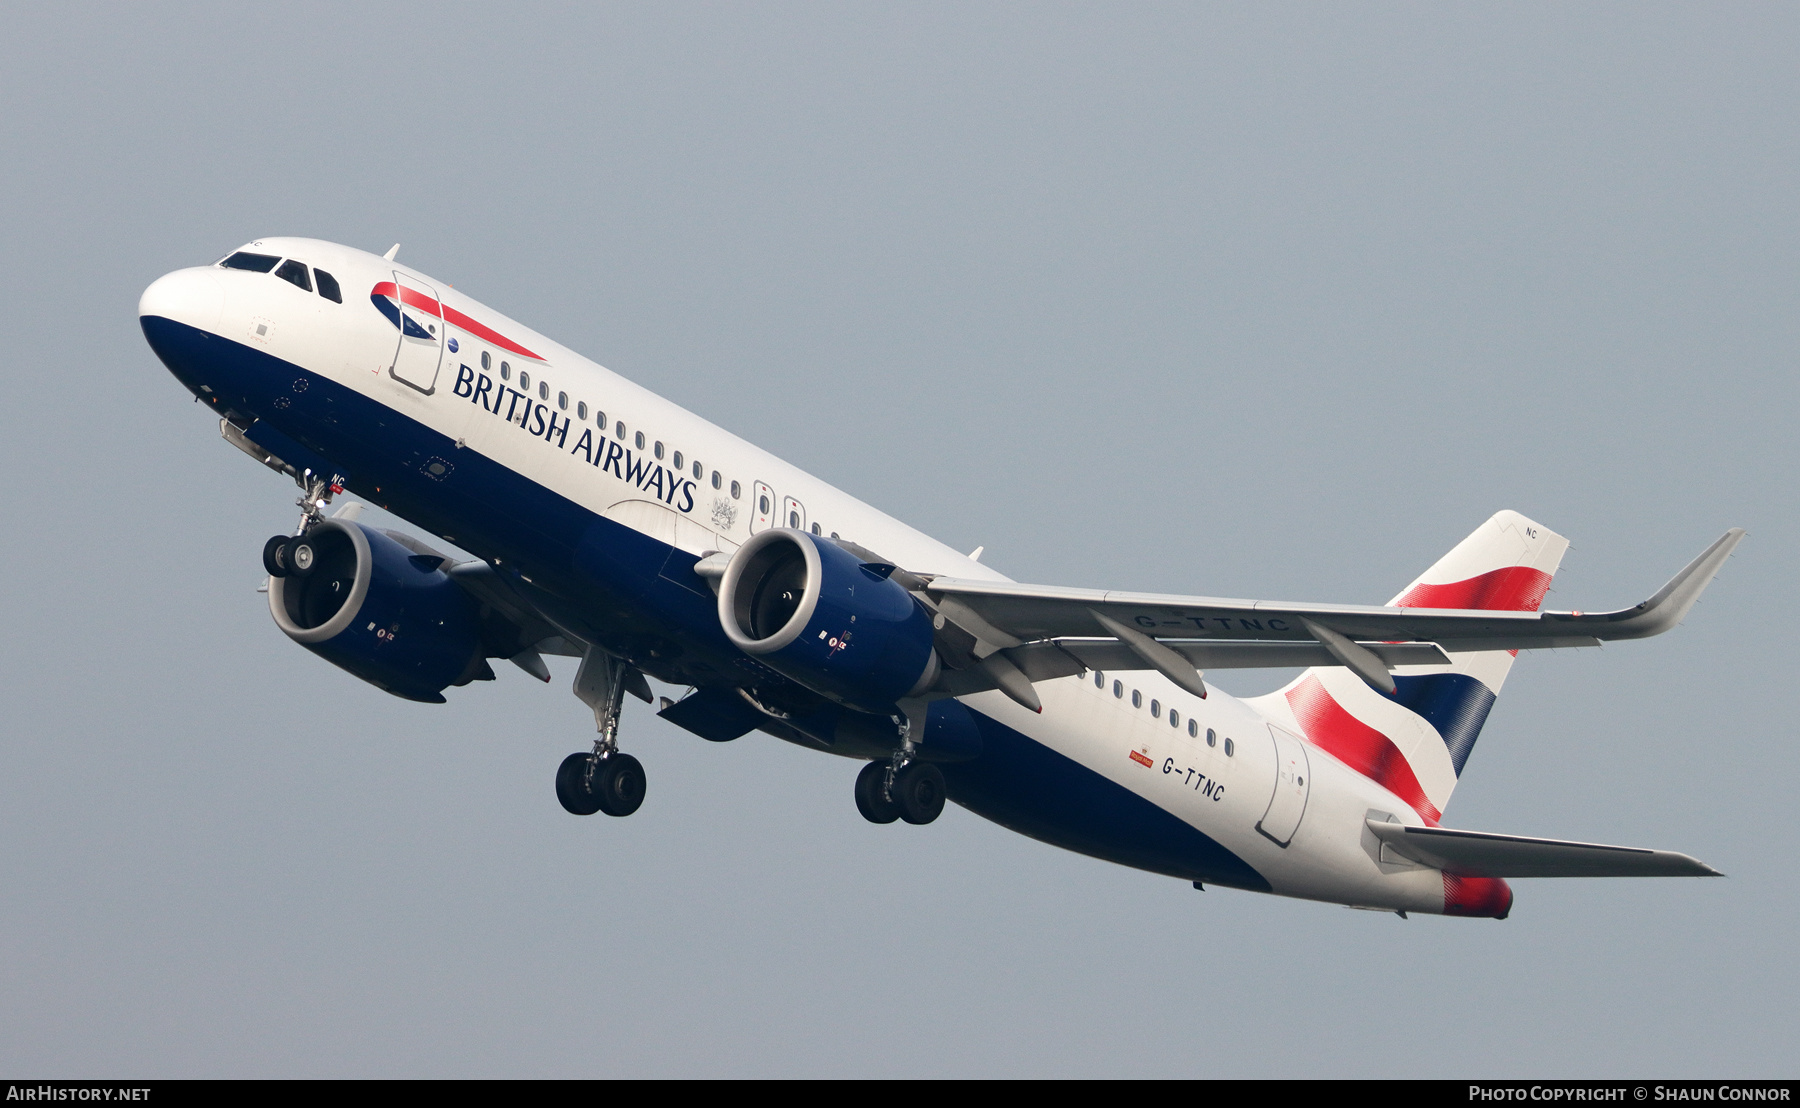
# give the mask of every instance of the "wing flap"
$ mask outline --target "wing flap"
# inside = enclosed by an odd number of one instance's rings
[[[1677,852],[1426,827],[1412,827],[1369,819],[1366,826],[1394,853],[1424,865],[1467,877],[1519,878],[1537,877],[1723,876],[1719,871],[1687,855]]]

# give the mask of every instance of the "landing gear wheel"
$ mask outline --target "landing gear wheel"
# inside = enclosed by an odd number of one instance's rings
[[[288,574],[297,577],[305,577],[310,575],[317,563],[317,554],[315,546],[307,536],[298,536],[287,540],[279,559],[288,567]]]
[[[855,799],[858,810],[870,823],[885,824],[894,822],[900,815],[899,806],[882,795],[882,785],[887,766],[886,761],[873,761],[864,766],[858,775],[855,786]]]
[[[579,752],[571,754],[563,760],[556,774],[556,794],[564,809],[575,815],[590,815],[601,810],[601,799],[590,790],[587,781],[587,770],[593,755]],[[598,784],[598,770],[594,781]]]
[[[616,752],[600,761],[593,772],[592,789],[601,811],[612,816],[623,817],[634,813],[641,805],[645,797],[647,782],[645,773],[639,761],[630,755]]]
[[[273,577],[286,577],[290,571],[283,557],[286,544],[290,541],[290,536],[276,535],[267,540],[263,549],[262,559],[266,572]]]
[[[930,824],[939,816],[945,804],[946,792],[945,782],[941,772],[934,764],[923,762],[910,762],[897,773],[890,791],[903,821],[916,825]]]

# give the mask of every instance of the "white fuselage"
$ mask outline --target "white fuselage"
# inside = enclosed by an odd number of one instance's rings
[[[567,500],[687,552],[731,551],[761,527],[792,525],[853,541],[916,573],[1005,580],[1000,574],[434,279],[379,256],[317,240],[269,239],[248,247],[328,271],[342,287],[342,304],[261,273],[209,267],[177,271],[147,289],[140,309],[265,353],[415,422]],[[1301,782],[1285,782],[1300,813],[1285,845],[1259,829],[1278,789],[1277,748],[1270,721],[1244,702],[1214,688],[1204,701],[1149,670],[1063,678],[1038,684],[1044,710],[1035,714],[996,691],[964,697],[965,705],[1175,816],[1254,868],[1277,894],[1383,909],[1443,911],[1445,882],[1440,871],[1398,860],[1383,861],[1365,820],[1388,818],[1417,825],[1422,818],[1389,791],[1315,747],[1306,746]],[[425,389],[395,377],[397,329],[370,305],[371,290],[397,280],[433,291],[442,304],[537,357],[523,356],[443,317],[444,335],[414,340],[415,370],[434,355],[441,360]],[[468,545],[454,529],[440,528],[444,539]],[[379,488],[358,488],[363,495],[382,503]]]

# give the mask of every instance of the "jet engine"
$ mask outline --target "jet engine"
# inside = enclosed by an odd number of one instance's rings
[[[864,561],[831,541],[795,529],[772,529],[755,535],[733,554],[720,583],[718,610],[726,634],[736,646],[794,681],[827,698],[862,712],[891,713],[898,699],[924,691],[938,679],[939,663],[933,644],[932,618],[905,588],[888,578],[895,567]]]
[[[442,689],[490,674],[483,655],[477,604],[442,570],[443,557],[413,551],[385,533],[354,522],[332,519],[318,523],[304,536],[311,555],[293,560],[298,568],[270,579],[269,600],[274,621],[291,639],[334,664],[388,692],[410,700],[443,703]]]

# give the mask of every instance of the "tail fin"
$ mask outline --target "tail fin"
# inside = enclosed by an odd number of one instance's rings
[[[1453,653],[1448,665],[1402,667],[1394,671],[1397,694],[1391,698],[1376,692],[1345,667],[1311,668],[1281,690],[1248,702],[1273,721],[1299,731],[1313,744],[1393,792],[1431,825],[1438,821],[1514,659],[1513,651]],[[1566,539],[1517,513],[1505,510],[1493,516],[1388,603],[1392,606],[1536,611],[1569,544]]]

